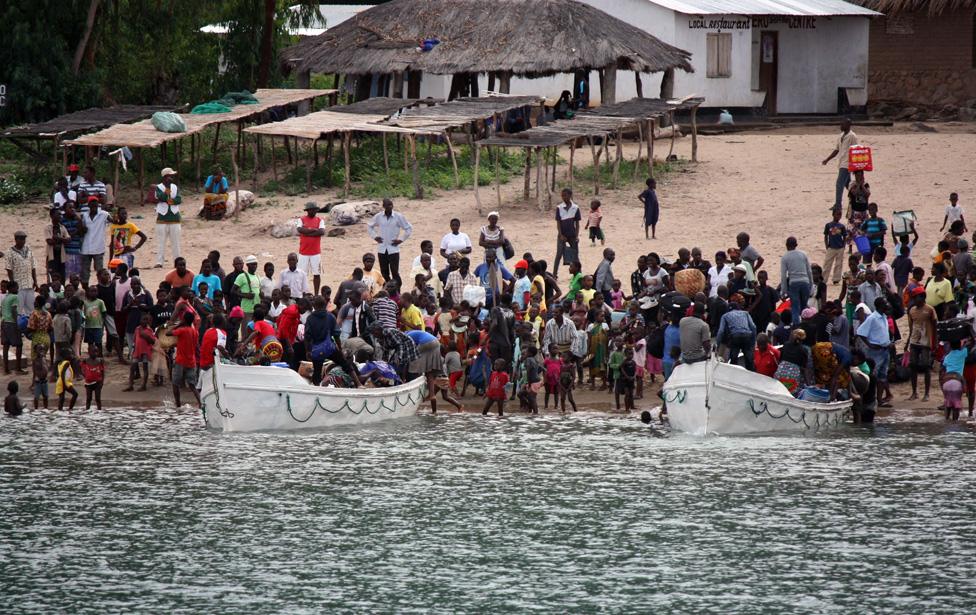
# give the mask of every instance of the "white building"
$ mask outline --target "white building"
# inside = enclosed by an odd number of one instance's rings
[[[843,94],[850,106],[865,106],[867,99],[869,20],[878,13],[841,0],[580,0],[643,29],[663,41],[692,53],[693,74],[676,70],[673,94],[679,96],[694,94],[706,97],[705,107],[765,109],[770,113],[836,113]],[[555,99],[562,90],[573,90],[573,75],[562,75],[541,79],[512,79],[511,94],[542,94]],[[426,75],[421,88],[421,95],[443,98],[449,94],[450,77]],[[636,96],[636,82],[624,72],[618,72],[616,98],[619,102]],[[662,74],[642,75],[644,96],[655,97],[659,94]],[[597,73],[591,73],[591,104],[599,101],[600,91]],[[482,76],[481,87],[488,81]]]

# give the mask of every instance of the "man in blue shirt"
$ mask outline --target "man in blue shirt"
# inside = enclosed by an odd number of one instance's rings
[[[883,245],[887,228],[886,221],[878,216],[878,205],[875,203],[869,203],[868,208],[869,218],[862,223],[861,228],[870,241],[872,249]]]
[[[511,285],[514,281],[514,277],[497,258],[497,253],[493,251],[485,251],[485,262],[477,266],[473,272],[480,280],[481,286],[486,290],[486,307],[494,307],[494,297],[499,295],[506,291],[511,292]]]
[[[874,305],[875,311],[870,314],[856,330],[856,335],[865,355],[873,360],[875,364],[875,376],[877,380],[877,394],[879,402],[887,388],[888,372],[890,358],[889,349],[891,342],[887,316],[890,307],[884,298],[877,298]],[[890,407],[890,402],[878,403],[880,407]]]
[[[729,299],[730,310],[723,315],[720,321],[717,336],[718,344],[727,343],[729,347],[729,364],[737,364],[740,351],[744,355],[745,367],[750,371],[755,371],[754,358],[754,353],[757,330],[754,322],[748,312],[743,309],[743,296],[737,293]]]

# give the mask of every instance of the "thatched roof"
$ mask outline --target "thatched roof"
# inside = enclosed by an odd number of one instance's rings
[[[282,60],[293,68],[321,73],[363,74],[370,73],[387,74],[408,69],[438,74],[475,73],[511,71],[514,75],[536,77],[603,67],[615,63],[619,69],[655,72],[677,67],[691,73],[690,53],[664,43],[647,32],[588,5],[571,0],[393,0],[367,10],[316,37],[311,37],[283,51]],[[441,42],[428,52],[417,51],[419,41],[434,37]]]
[[[892,14],[923,11],[933,15],[938,15],[946,12],[958,10],[971,10],[976,8],[976,0],[848,0],[848,1],[871,9],[887,15]]]

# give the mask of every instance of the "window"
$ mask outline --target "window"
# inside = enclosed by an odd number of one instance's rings
[[[726,78],[732,76],[731,64],[732,48],[732,33],[709,33],[706,40],[707,46],[707,65],[706,76],[709,78]]]

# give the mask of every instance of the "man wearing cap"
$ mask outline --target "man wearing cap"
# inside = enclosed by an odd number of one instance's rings
[[[79,174],[80,169],[79,165],[73,163],[68,166],[68,174],[64,178],[67,182],[67,186],[69,190],[76,191],[80,185],[82,180]]]
[[[244,318],[243,325],[246,326],[253,318],[254,308],[260,301],[259,293],[260,289],[260,280],[256,274],[258,263],[256,256],[252,255],[248,255],[244,260],[246,270],[241,272],[236,278],[234,283],[237,289],[237,294],[240,298],[240,306],[244,313]]]
[[[565,188],[561,192],[562,201],[556,209],[555,216],[557,231],[557,243],[555,259],[553,264],[552,275],[558,278],[558,271],[561,261],[565,260],[566,264],[578,261],[578,241],[581,216],[580,209],[572,200],[572,190]]]
[[[106,236],[110,222],[108,213],[100,208],[100,203],[97,196],[88,196],[88,211],[81,216],[83,235],[81,250],[81,277],[83,285],[87,288],[93,263],[96,273],[105,267],[104,257],[107,246]]]
[[[532,281],[527,274],[529,268],[529,264],[524,258],[515,263],[515,280],[512,291],[513,299],[519,306],[520,310],[525,310],[528,304],[528,299],[531,295]]]
[[[399,266],[399,246],[411,236],[413,227],[401,213],[392,211],[394,206],[391,199],[387,198],[383,200],[383,211],[376,214],[367,225],[368,234],[378,244],[377,251],[381,273],[386,280],[395,279],[400,283]],[[401,230],[403,234],[401,239]]]
[[[307,202],[304,207],[305,215],[300,218],[300,224],[298,228],[299,240],[299,247],[297,268],[307,276],[312,276],[314,294],[318,296],[321,280],[321,239],[325,232],[325,221],[317,215],[319,208],[315,202]]]
[[[170,245],[173,257],[175,258],[180,256],[181,219],[180,206],[182,198],[177,185],[173,181],[176,171],[168,167],[161,170],[162,182],[156,186],[155,197],[157,202],[156,207],[156,226],[157,260],[156,268],[161,268],[165,260],[165,253],[167,241]]]
[[[18,315],[29,316],[34,308],[35,289],[37,288],[36,269],[36,263],[32,251],[26,244],[27,233],[21,230],[14,232],[15,244],[5,255],[5,264],[8,280],[18,283]]]

